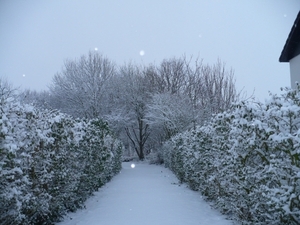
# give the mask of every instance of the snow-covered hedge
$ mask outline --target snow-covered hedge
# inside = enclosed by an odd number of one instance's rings
[[[59,219],[68,211],[73,211],[82,206],[84,202],[91,194],[108,181],[121,170],[121,158],[122,146],[120,142],[112,137],[106,123],[99,120],[86,121],[82,120],[75,120],[68,115],[53,111],[38,109],[32,106],[22,104],[10,97],[0,96],[0,224],[51,224]]]
[[[217,115],[205,126],[177,135],[165,144],[163,148],[165,165],[173,171],[182,182],[187,182],[192,189],[199,191],[209,200],[213,202],[224,213],[244,224],[300,224],[300,111],[300,95],[298,90],[286,90],[281,96],[273,95],[269,101],[264,104],[258,103],[242,102],[234,106],[232,110]]]

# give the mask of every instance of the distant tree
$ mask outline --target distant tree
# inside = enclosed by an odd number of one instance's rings
[[[51,94],[53,107],[60,109],[65,112],[77,117],[94,118],[101,116],[105,113],[105,108],[103,100],[104,98],[106,85],[109,79],[115,75],[116,71],[115,64],[111,61],[97,52],[88,52],[90,54],[81,56],[79,60],[69,60],[65,62],[62,71],[54,76],[50,91]]]
[[[194,65],[190,65],[190,61],[185,60],[186,62],[186,73],[187,79],[185,91],[186,94],[189,98],[194,110],[195,120],[198,124],[202,124],[210,118],[212,114],[219,113],[229,109],[232,103],[238,101],[240,98],[240,93],[236,89],[235,82],[234,73],[232,69],[228,70],[226,68],[226,64],[218,60],[215,64],[211,65],[204,65],[201,60],[196,59]]]
[[[225,64],[220,61],[213,65],[204,65],[202,60],[196,59],[191,63],[194,58],[187,59],[185,56],[180,58],[172,58],[168,60],[164,60],[160,65],[156,67],[152,65],[145,69],[145,77],[149,83],[150,88],[152,85],[152,100],[148,106],[147,118],[150,121],[151,125],[160,126],[161,133],[159,139],[162,137],[169,138],[173,135],[186,129],[197,125],[202,124],[210,118],[212,114],[221,112],[230,108],[231,104],[239,99],[239,93],[236,91],[233,71],[226,69]]]
[[[164,141],[170,138],[177,133],[182,132],[189,128],[193,124],[193,120],[192,107],[186,96],[180,95],[174,95],[167,93],[160,94],[155,94],[152,98],[151,102],[148,104],[146,117],[147,121],[150,125],[155,127],[159,127],[161,131],[160,137]]]
[[[18,99],[23,103],[28,104],[32,104],[37,107],[40,108],[48,109],[51,108],[53,98],[51,98],[51,95],[49,91],[40,91],[40,92],[33,90],[28,89],[26,90],[25,90],[20,93],[19,92]]]
[[[150,134],[150,129],[149,124],[145,121],[146,109],[148,103],[150,98],[148,88],[145,81],[141,68],[134,65],[130,64],[124,66],[120,68],[118,76],[114,83],[113,93],[111,93],[114,102],[116,107],[112,111],[106,118],[107,118],[115,129],[119,129],[119,133],[121,133],[120,129],[124,129],[126,136],[129,140],[129,142],[135,150],[140,160],[144,160],[145,156],[145,150],[146,142]]]
[[[162,61],[162,63],[158,66],[151,65],[145,69],[144,74],[145,72],[145,78],[152,87],[152,91],[158,93],[162,93],[177,94],[182,93],[186,86],[186,66],[184,58],[172,58],[170,59],[166,59]]]
[[[17,89],[12,86],[12,84],[7,81],[7,79],[0,77],[0,104],[2,105],[7,101],[8,101],[16,96],[16,91]]]

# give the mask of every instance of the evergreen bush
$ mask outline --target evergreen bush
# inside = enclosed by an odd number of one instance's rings
[[[197,190],[225,214],[243,224],[300,224],[300,154],[300,97],[299,90],[286,89],[281,96],[273,95],[270,100],[265,103],[241,102],[233,105],[231,110],[215,115],[206,125],[178,135],[166,142],[163,147],[165,165],[175,173],[180,181],[188,183],[193,190]]]
[[[107,182],[120,171],[121,167],[122,144],[113,137],[106,123],[97,119],[86,121],[82,119],[75,119],[61,112],[35,108],[29,105],[23,105],[15,99],[0,96],[1,109],[0,114],[0,224],[52,224],[60,220],[67,211],[74,211],[78,208],[83,206],[85,200],[95,191]]]

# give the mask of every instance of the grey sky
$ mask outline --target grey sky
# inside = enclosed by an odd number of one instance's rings
[[[134,0],[129,1],[113,0],[108,1],[100,0],[44,0],[0,0],[0,76],[4,76],[16,86],[38,90],[46,89],[55,73],[60,71],[65,59],[74,59],[96,48],[103,54],[120,65],[126,62],[133,61],[140,64],[159,63],[165,58],[178,57],[184,54],[198,56],[208,63],[214,63],[219,58],[235,71],[238,90],[243,88],[249,94],[255,89],[255,96],[262,100],[268,97],[268,91],[279,93],[281,87],[289,86],[289,63],[279,63],[278,59],[300,7],[299,0],[157,0],[146,1]],[[142,49],[145,54],[140,56]]]

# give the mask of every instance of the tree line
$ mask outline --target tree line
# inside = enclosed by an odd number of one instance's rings
[[[21,97],[25,102],[34,102],[37,106],[46,108],[57,109],[76,118],[100,118],[106,120],[115,133],[123,142],[127,149],[134,149],[140,160],[144,159],[146,155],[160,147],[163,142],[178,133],[202,124],[214,114],[221,112],[229,108],[231,104],[239,99],[239,93],[236,89],[233,69],[227,69],[225,64],[219,60],[213,65],[204,64],[202,60],[197,58],[182,56],[184,57],[166,59],[157,65],[152,64],[145,66],[129,63],[119,66],[96,51],[91,51],[86,55],[82,55],[79,59],[66,60],[61,71],[54,75],[53,80],[48,90],[41,93],[30,91],[24,91]]]

